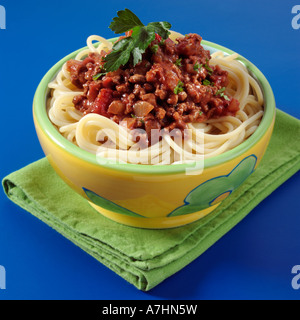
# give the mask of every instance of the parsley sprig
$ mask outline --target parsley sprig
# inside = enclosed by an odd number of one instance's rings
[[[142,55],[150,44],[155,38],[155,32],[164,39],[168,38],[170,34],[169,29],[171,28],[171,24],[167,22],[151,22],[146,26],[142,23],[136,15],[128,9],[117,11],[117,17],[113,18],[109,28],[117,34],[132,30],[131,36],[121,39],[114,44],[110,53],[106,55],[105,60],[104,68],[107,72],[116,71],[121,65],[125,65],[131,58],[133,65],[135,65],[142,60]]]

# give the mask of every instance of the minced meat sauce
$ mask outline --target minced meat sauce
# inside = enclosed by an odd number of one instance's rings
[[[67,62],[67,69],[70,73],[71,81],[76,87],[83,89],[83,93],[74,97],[73,101],[75,108],[85,114],[96,113],[109,118],[117,123],[124,121],[129,129],[141,128],[145,130],[150,138],[152,129],[164,129],[170,131],[176,128],[181,130],[185,129],[187,123],[196,122],[203,122],[209,119],[229,115],[235,115],[239,108],[239,102],[234,98],[223,93],[228,83],[228,72],[223,70],[218,66],[209,65],[210,53],[201,46],[201,37],[196,34],[188,34],[174,42],[169,38],[164,41],[157,35],[143,55],[142,61],[134,66],[129,63],[112,72],[104,73],[104,67],[106,52],[96,53],[90,53],[83,61],[71,60]]]

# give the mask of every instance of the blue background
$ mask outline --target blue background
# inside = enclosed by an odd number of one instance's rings
[[[0,30],[0,68],[1,146],[1,177],[38,159],[43,156],[33,125],[31,110],[32,101],[35,90],[42,77],[53,64],[69,53],[85,45],[86,38],[91,34],[99,34],[108,38],[114,35],[107,27],[117,11],[127,7],[136,13],[145,24],[151,21],[170,21],[173,29],[185,34],[191,32],[199,33],[205,39],[233,49],[257,65],[269,80],[274,92],[278,108],[300,119],[300,30],[294,30],[291,25],[292,7],[300,2],[283,0],[225,1],[178,0],[170,1],[107,1],[91,0],[87,1],[69,0],[34,1],[0,0],[0,4],[6,7],[7,30]],[[292,288],[292,266],[300,264],[300,231],[299,188],[300,176],[298,172],[260,204],[240,223],[196,260],[149,292],[141,292],[40,221],[8,200],[2,192],[0,196],[0,264],[6,268],[6,290],[0,290],[0,299],[300,299],[300,291]]]

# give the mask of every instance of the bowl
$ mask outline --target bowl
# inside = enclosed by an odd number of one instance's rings
[[[61,178],[76,192],[89,202],[92,207],[104,216],[116,222],[134,227],[160,229],[178,227],[191,223],[198,220],[212,212],[253,173],[261,161],[271,137],[275,119],[275,102],[272,90],[267,80],[257,67],[243,57],[238,58],[246,67],[259,84],[262,90],[264,98],[264,114],[260,124],[254,133],[245,141],[231,150],[217,156],[204,160],[202,174],[197,174],[198,167],[196,162],[183,164],[165,165],[119,164],[109,160],[99,163],[95,155],[79,148],[61,135],[49,120],[46,108],[46,102],[49,92],[48,85],[53,79],[66,61],[75,57],[82,48],[70,54],[54,65],[46,74],[41,81],[35,93],[33,104],[33,115],[36,131],[42,148],[50,163]],[[234,54],[231,50],[211,42],[203,40],[201,45],[212,53],[216,51],[222,51],[226,54]]]

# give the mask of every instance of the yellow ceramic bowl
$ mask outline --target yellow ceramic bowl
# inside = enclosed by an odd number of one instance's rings
[[[263,92],[265,113],[259,126],[252,136],[235,148],[220,155],[204,161],[204,168],[201,174],[186,174],[187,170],[191,172],[197,168],[196,164],[156,165],[115,164],[108,161],[102,164],[98,162],[95,155],[81,149],[70,142],[59,133],[49,120],[46,109],[46,100],[49,92],[48,84],[56,75],[66,61],[75,57],[79,50],[67,56],[52,67],[42,80],[38,87],[34,98],[33,109],[34,121],[38,137],[42,147],[50,163],[63,180],[90,203],[97,211],[108,218],[126,225],[143,228],[168,228],[181,226],[198,220],[211,212],[240,185],[254,171],[261,160],[271,137],[275,116],[275,101],[270,85],[262,73],[250,62],[241,56],[239,59],[257,80]],[[202,41],[203,46],[212,52],[220,50],[231,55],[231,50],[207,41]]]

